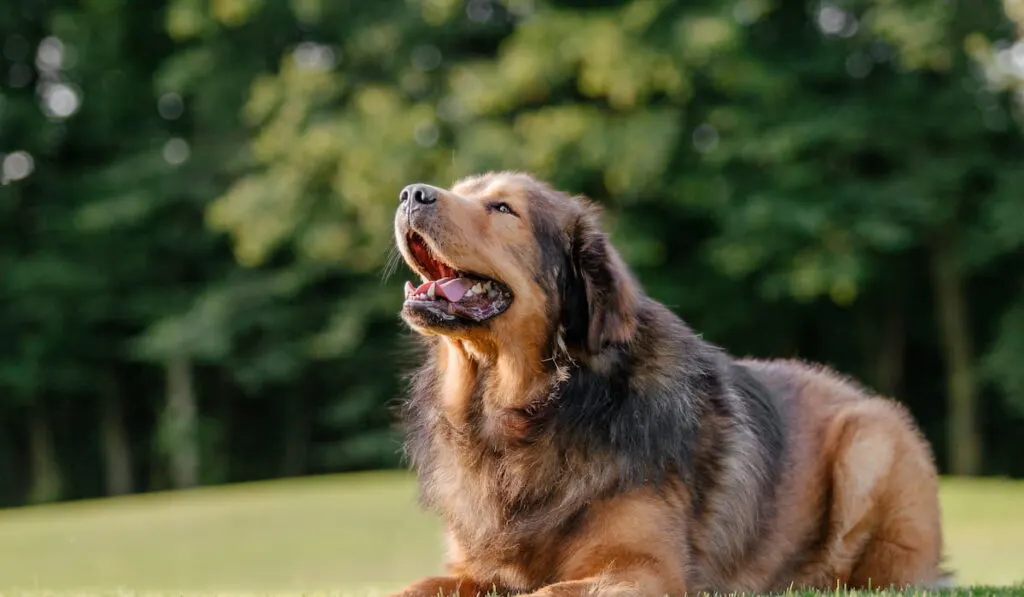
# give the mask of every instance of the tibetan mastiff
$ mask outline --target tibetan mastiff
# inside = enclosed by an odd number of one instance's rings
[[[584,198],[566,194],[527,174],[503,172],[470,177],[447,189],[413,183],[401,191],[395,222],[396,246],[421,283],[406,283],[402,319],[423,338],[427,351],[402,408],[406,453],[419,478],[422,503],[444,519],[447,542],[446,574],[419,580],[399,594],[411,597],[529,594],[554,597],[599,594],[653,596],[706,592],[768,592],[796,588],[936,586],[949,578],[940,566],[942,547],[937,475],[930,449],[905,409],[816,364],[738,359],[702,339],[666,307],[646,295],[602,229],[596,206]]]

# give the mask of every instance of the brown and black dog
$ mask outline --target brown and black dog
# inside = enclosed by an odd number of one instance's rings
[[[407,454],[419,476],[422,502],[443,517],[448,538],[447,575],[420,580],[400,594],[410,597],[486,594],[679,596],[701,592],[768,592],[793,587],[820,588],[936,585],[944,581],[937,476],[930,450],[908,413],[897,403],[872,394],[823,367],[799,362],[736,359],[700,338],[667,308],[645,295],[600,226],[596,208],[587,200],[562,193],[524,173],[492,173],[463,180],[449,190],[416,183],[402,190],[395,225],[398,248],[423,283],[407,284],[402,319],[425,339],[427,353],[403,410]]]

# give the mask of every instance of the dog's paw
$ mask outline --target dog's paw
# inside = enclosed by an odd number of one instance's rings
[[[440,576],[436,577],[429,577],[416,582],[402,590],[388,597],[487,597],[494,592],[492,588],[485,588],[469,578],[452,576]]]

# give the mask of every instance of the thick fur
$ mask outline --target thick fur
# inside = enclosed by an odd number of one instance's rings
[[[403,411],[407,454],[420,479],[422,503],[443,517],[448,537],[448,574],[415,582],[402,595],[435,597],[439,592],[469,596],[481,592],[544,595],[622,594],[659,596],[701,592],[772,591],[795,587],[821,588],[932,585],[942,581],[938,489],[931,451],[905,410],[820,366],[798,362],[736,359],[700,338],[671,311],[645,295],[600,227],[595,207],[523,174],[494,173],[461,181],[426,210],[399,212],[395,223],[400,249],[407,229],[415,229],[450,266],[491,276],[509,285],[515,295],[511,309],[486,324],[442,329],[403,312],[411,327],[423,335],[426,351]],[[516,218],[487,211],[497,198],[511,205]],[[472,248],[465,235],[472,225]]]

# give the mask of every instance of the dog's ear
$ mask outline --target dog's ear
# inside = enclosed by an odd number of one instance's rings
[[[598,354],[607,343],[628,342],[634,335],[637,325],[638,287],[625,263],[600,226],[600,210],[593,204],[584,202],[585,210],[575,221],[569,235],[570,264],[563,310],[563,321],[567,343],[582,347],[590,354]]]

